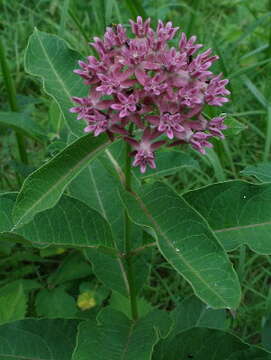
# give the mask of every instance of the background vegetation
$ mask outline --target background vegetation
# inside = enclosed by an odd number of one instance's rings
[[[190,35],[197,35],[199,41],[212,48],[221,57],[216,69],[230,79],[231,101],[223,107],[223,111],[236,118],[242,124],[243,131],[230,136],[225,141],[215,144],[215,151],[210,151],[205,158],[185,148],[194,159],[192,166],[180,168],[174,175],[162,180],[169,182],[179,190],[187,190],[224,180],[242,178],[242,170],[250,165],[270,161],[271,131],[271,81],[270,76],[271,64],[271,2],[267,0],[148,0],[144,1],[126,0],[23,0],[1,0],[0,5],[0,29],[2,48],[6,55],[14,84],[16,96],[11,98],[0,73],[0,192],[16,191],[26,176],[38,166],[50,158],[66,145],[67,133],[57,106],[41,89],[40,82],[24,72],[24,52],[29,36],[35,27],[42,31],[57,34],[65,39],[71,47],[81,52],[82,58],[93,51],[87,45],[93,36],[101,36],[107,26],[113,23],[127,24],[129,18],[135,18],[137,14],[135,4],[139,5],[141,15],[151,16],[153,25],[159,19],[172,22]],[[88,308],[95,314],[109,296],[108,289],[96,279],[89,264],[79,251],[57,248],[35,249],[25,246],[0,243],[0,285],[5,291],[13,288],[19,280],[27,294],[26,311],[29,316],[50,316],[50,312],[62,316],[63,312],[70,315]],[[243,295],[241,306],[235,314],[228,312],[229,327],[245,340],[252,343],[268,342],[268,330],[271,326],[271,292],[270,288],[271,262],[270,256],[260,256],[243,247],[231,254],[241,280]],[[144,298],[158,308],[173,309],[176,302],[191,292],[190,286],[165,263],[159,254],[151,259],[155,265],[143,292]],[[37,128],[36,135],[31,139],[20,135],[19,142],[25,142],[27,155],[18,152],[18,137],[10,127],[5,127],[1,112],[10,110],[15,111],[19,110],[25,114],[25,121],[35,121]],[[116,294],[115,307],[119,306],[120,299]],[[142,309],[147,306],[142,299]]]

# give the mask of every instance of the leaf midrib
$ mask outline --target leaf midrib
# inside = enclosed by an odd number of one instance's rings
[[[216,233],[218,233],[230,231],[236,231],[251,228],[264,226],[269,225],[271,225],[271,221],[267,221],[269,222],[257,223],[251,224],[238,226],[225,228],[222,229],[212,230]]]
[[[133,333],[134,328],[136,324],[134,321],[132,324],[131,322],[131,324],[127,338],[126,343],[122,352],[120,360],[124,360],[125,358],[124,356],[127,354],[128,348],[131,341],[131,337]]]
[[[158,224],[149,212],[145,204],[138,194],[137,193],[133,193],[143,211],[153,224],[156,228],[157,232],[163,237],[170,247],[174,249],[174,247],[171,243],[170,239],[163,232]],[[215,292],[209,285],[194,269],[185,259],[180,253],[175,252],[176,254],[183,262],[194,275],[196,277],[209,289],[211,293],[212,293],[227,307],[228,305],[219,293]],[[157,241],[157,245],[162,253],[162,251],[160,247],[159,241]],[[192,283],[184,276],[191,285],[193,287]]]

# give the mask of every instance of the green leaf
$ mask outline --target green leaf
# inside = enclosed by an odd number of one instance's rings
[[[258,101],[264,108],[267,108],[268,106],[268,101],[265,96],[256,86],[245,74],[244,76],[243,74],[242,79],[244,83],[250,91]]]
[[[14,204],[14,198],[16,197],[16,193],[4,193],[0,195],[0,232],[8,231],[12,228],[13,224],[12,217],[11,215]]]
[[[62,131],[65,127],[64,118],[59,106],[53,99],[50,104],[48,116],[48,118],[50,125],[50,129],[52,130],[52,134],[50,135],[54,138],[61,139],[62,137]]]
[[[165,176],[173,174],[180,170],[182,168],[186,167],[190,167],[199,169],[199,165],[197,161],[188,154],[184,152],[174,150],[172,151],[158,151],[155,162],[156,162],[156,169],[150,169],[143,175],[138,168],[133,171],[135,175],[141,179],[157,176]]]
[[[77,251],[70,254],[66,256],[64,260],[59,266],[56,271],[55,271],[48,277],[47,281],[50,287],[65,283],[65,282],[82,278],[90,276],[92,272],[90,266],[86,261],[82,253]]]
[[[268,353],[264,350],[258,347],[252,347],[252,346],[246,350],[236,353],[229,357],[229,360],[271,360],[271,356],[269,352]]]
[[[271,359],[270,355],[262,349],[248,345],[237,337],[229,333],[223,331],[203,328],[194,328],[181,333],[174,337],[162,350],[162,355],[160,350],[159,356],[156,360],[172,360],[189,359],[206,360],[206,355],[208,355],[208,359],[217,360],[246,360],[250,359],[256,360],[258,359],[267,360]],[[254,357],[249,357],[253,353]]]
[[[111,225],[114,241],[114,246],[117,252],[123,253],[124,249],[124,233],[125,229],[124,218],[124,209],[117,190],[120,186],[119,177],[123,179],[122,166],[124,159],[124,142],[115,142],[109,146],[106,150],[73,180],[69,187],[69,192],[75,197],[81,200],[99,212]],[[95,274],[105,285],[126,296],[127,294],[127,284],[125,259],[101,252],[96,249],[91,249],[86,252],[87,258],[91,261]],[[150,251],[136,257],[136,263],[134,264],[136,277],[136,287],[139,292],[149,273],[150,269],[148,261],[152,251]],[[132,230],[133,246],[135,248],[142,245],[142,230],[134,225]]]
[[[123,313],[125,315],[131,320],[132,320],[131,316],[130,301],[128,297],[124,296],[119,293],[115,292],[113,292],[111,296],[110,303],[110,308]],[[139,317],[143,317],[147,315],[153,308],[151,304],[147,302],[144,298],[140,297],[138,299],[137,297],[137,302]]]
[[[236,308],[240,300],[240,286],[236,275],[224,250],[212,232],[205,220],[179,196],[172,190],[168,187],[162,184],[155,184],[151,186],[145,186],[137,193],[131,194],[126,192],[121,194],[124,203],[132,220],[138,224],[151,227],[154,229],[157,235],[157,244],[162,254],[168,261],[191,285],[197,296],[214,308]]]
[[[35,280],[31,279],[22,279],[17,281],[21,281],[23,288],[26,293],[30,292],[34,290],[40,289],[42,286],[42,284]]]
[[[204,328],[204,327],[216,329],[226,329],[226,314],[225,310],[214,310],[207,306],[194,296],[189,296],[180,303],[177,306],[174,310],[170,312],[170,316],[173,321],[173,326],[168,337],[160,341],[155,348],[154,359],[161,360],[170,348],[171,341],[179,334],[184,332],[192,328]]]
[[[30,118],[28,114],[24,113],[14,112],[6,112],[0,111],[0,127],[5,127],[10,128],[16,131],[34,139],[42,142],[46,139],[46,135],[43,129],[35,122]]]
[[[93,268],[93,271],[100,281],[102,281],[107,287],[112,289],[125,296],[129,295],[129,288],[128,284],[127,275],[126,262],[124,257],[116,256],[112,254],[109,254],[102,252],[98,249],[93,248],[85,250],[85,254],[92,264]],[[151,255],[151,249],[147,249],[144,253],[134,256],[133,267],[135,275],[135,288],[137,293],[140,291],[148,276],[149,276],[150,268],[149,262]]]
[[[15,282],[8,284],[0,289],[0,324],[7,322],[15,320],[23,319],[25,316],[27,304],[27,299],[24,293],[23,286],[21,282]]]
[[[22,242],[30,241],[33,245],[41,246],[56,245],[79,247],[85,247],[112,246],[112,236],[110,227],[104,218],[97,212],[78,200],[67,196],[63,196],[57,205],[53,208],[40,213],[29,223],[18,228],[11,223],[11,213],[14,202],[15,193],[12,194],[3,194],[0,198],[0,213],[6,214],[1,222],[0,220],[0,240],[4,239]]]
[[[170,337],[174,336],[184,331],[194,327],[204,327],[216,329],[226,329],[226,314],[225,310],[214,310],[207,306],[194,296],[190,296],[183,300],[170,314],[175,323],[172,332],[170,333]]]
[[[224,131],[225,136],[233,136],[237,135],[244,130],[247,129],[247,126],[234,118],[230,116],[229,116],[224,120],[225,124],[228,128]]]
[[[121,201],[116,190],[120,186],[118,179],[111,175],[101,162],[100,157],[96,160],[95,160],[73,180],[69,187],[69,193],[76,198],[77,198],[84,202],[89,206],[97,211],[110,223],[116,242],[121,242],[124,236],[124,213]]]
[[[78,67],[77,62],[80,58],[79,54],[68,47],[65,41],[54,35],[39,31],[36,28],[34,32],[30,37],[25,56],[25,70],[32,75],[42,78],[44,89],[47,94],[53,97],[60,107],[68,126],[72,133],[78,136],[82,136],[83,123],[75,120],[75,117],[70,114],[69,108],[73,107],[71,97],[75,96],[81,97],[87,95],[87,88],[83,83],[80,77],[73,73],[73,70]]]
[[[98,325],[93,321],[86,321],[80,324],[76,348],[73,355],[73,360],[103,360],[107,359],[137,360],[150,360],[153,347],[158,340],[158,330],[161,324],[160,312],[158,310],[153,317],[152,312],[150,315],[135,322],[128,319],[125,315],[110,308],[105,308],[99,315],[97,319]],[[165,319],[163,315],[162,320]]]
[[[236,180],[207,186],[194,191],[189,192],[183,196],[198,212],[204,216],[215,233],[227,251],[231,251],[243,244],[248,245],[250,249],[260,254],[271,254],[271,194],[271,184],[254,185],[243,181]]]
[[[76,303],[74,298],[65,292],[63,288],[59,287],[51,290],[45,289],[38,292],[35,303],[36,312],[38,316],[48,318],[74,318],[78,310],[76,306]]]
[[[124,181],[124,174],[122,169],[125,163],[125,145],[123,141],[118,141],[111,144],[84,170],[72,182],[69,187],[69,193],[73,196],[83,201],[92,208],[98,211],[110,223],[116,244],[122,248],[123,248],[123,244],[125,225],[124,209],[117,190],[120,186],[120,182]],[[134,185],[138,186],[137,180],[134,176]]]
[[[264,182],[271,182],[271,163],[259,163],[259,164],[248,166],[243,170],[240,173],[245,176],[252,176],[258,179],[259,181]]]
[[[269,315],[265,320],[264,324],[262,328],[261,334],[262,342],[263,346],[269,351],[271,351],[271,316]]]
[[[217,154],[213,148],[207,148],[206,155],[206,157],[209,161],[214,170],[215,176],[218,181],[222,181],[226,180],[226,175],[224,167],[223,167],[219,158]]]
[[[129,292],[129,289],[127,277],[126,270],[125,262],[123,258],[109,254],[106,254],[96,249],[88,249],[85,253],[87,258],[91,262],[93,271],[98,279],[109,288],[110,288],[126,296]]]
[[[14,210],[14,218],[15,226],[21,225],[30,221],[38,213],[54,206],[58,201],[67,186],[108,144],[106,135],[102,135],[98,137],[94,137],[89,134],[77,140],[67,147],[60,153],[40,168],[31,174],[25,181],[17,199]]]
[[[0,360],[14,359],[41,360],[71,360],[72,353],[75,345],[76,334],[78,321],[72,320],[50,320],[44,319],[40,320],[34,319],[27,319],[0,326],[0,336],[1,340],[0,345]]]

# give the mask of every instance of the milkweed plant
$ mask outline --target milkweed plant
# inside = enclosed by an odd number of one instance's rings
[[[25,67],[27,72],[42,79],[45,92],[50,95],[59,108],[65,121],[63,141],[67,144],[53,157],[26,178],[18,195],[13,193],[1,194],[0,203],[12,220],[8,221],[1,231],[0,236],[44,248],[50,246],[59,247],[64,251],[77,250],[87,264],[92,266],[91,279],[80,287],[62,287],[60,278],[65,277],[64,264],[59,275],[51,278],[52,286],[38,293],[37,314],[49,312],[48,319],[22,319],[0,326],[0,337],[6,340],[0,344],[0,353],[9,357],[66,360],[124,360],[245,359],[270,359],[268,353],[262,348],[244,342],[228,330],[232,316],[237,316],[241,297],[239,278],[228,253],[248,243],[251,250],[263,254],[271,253],[267,228],[269,222],[271,189],[268,184],[254,184],[239,180],[225,181],[189,191],[174,186],[171,178],[189,166],[196,171],[200,165],[195,159],[215,151],[232,125],[220,109],[229,99],[228,81],[221,73],[212,71],[212,65],[220,58],[197,42],[196,36],[188,37],[170,22],[159,21],[154,31],[150,19],[144,20],[139,16],[129,26],[117,24],[106,28],[103,38],[95,37],[91,43],[92,53],[83,60],[81,55],[68,47],[65,41],[56,36],[35,30],[26,48]],[[186,297],[182,289],[171,291],[156,268],[161,262],[173,277],[190,289],[190,296]],[[165,288],[162,302],[147,295],[160,286]],[[77,260],[73,260],[72,274],[67,275],[68,279],[77,277]],[[68,291],[78,294],[77,307]],[[54,312],[54,301],[59,301],[58,311]]]

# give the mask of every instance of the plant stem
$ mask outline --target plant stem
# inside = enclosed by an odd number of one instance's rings
[[[134,277],[133,266],[131,252],[131,222],[128,216],[128,212],[126,210],[125,215],[125,251],[126,255],[127,273],[127,277],[129,285],[129,293],[131,313],[133,320],[138,320],[138,313],[136,293]],[[125,183],[125,187],[127,191],[131,191],[131,160],[129,154],[131,151],[131,147],[127,142],[126,147],[126,158],[125,177],[126,181]]]
[[[270,58],[271,56],[271,28],[269,31],[269,40],[268,38],[269,42],[268,47],[266,50],[266,58]],[[270,12],[271,10],[271,0],[269,0],[267,4],[267,11]],[[270,19],[269,22],[270,24]]]
[[[2,70],[3,76],[4,81],[7,93],[9,103],[10,107],[13,112],[17,112],[20,110],[19,109],[16,98],[16,93],[13,81],[12,80],[11,74],[7,61],[4,47],[0,38],[0,62]],[[21,161],[26,164],[28,163],[27,154],[25,148],[24,139],[22,135],[18,133],[16,133],[16,137],[18,146],[18,150]]]

